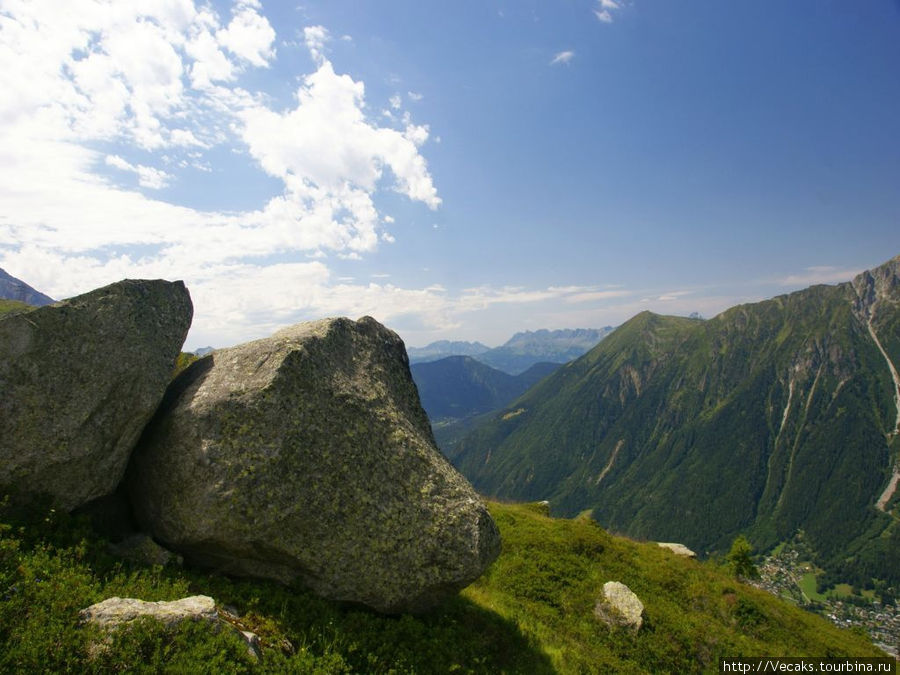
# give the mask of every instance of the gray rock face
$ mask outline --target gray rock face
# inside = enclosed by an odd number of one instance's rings
[[[879,304],[896,304],[900,295],[900,254],[875,269],[863,272],[854,278],[850,284],[856,296],[854,307],[855,312],[865,320],[872,319],[875,311]]]
[[[604,584],[602,596],[595,605],[595,616],[611,626],[618,626],[628,628],[637,631],[641,628],[643,621],[643,611],[644,607],[638,596],[631,591],[626,585],[619,582],[611,581]]]
[[[126,280],[53,305],[0,319],[0,486],[12,486],[25,493],[48,493],[62,508],[71,509],[113,491],[124,473],[131,451],[162,397],[193,315],[190,297],[182,282]]]
[[[367,317],[359,320],[331,319],[293,326],[266,339],[215,352],[193,364],[175,380],[135,454],[128,480],[137,517],[154,537],[193,562],[228,573],[302,583],[326,598],[363,603],[382,612],[423,611],[475,579],[500,552],[498,528],[471,486],[438,452],[411,376],[403,343],[396,334]]]

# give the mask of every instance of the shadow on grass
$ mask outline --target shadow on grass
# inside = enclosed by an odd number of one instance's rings
[[[258,633],[264,644],[279,634],[287,637],[294,649],[324,658],[338,654],[351,672],[398,672],[433,673],[469,672],[502,673],[555,673],[549,659],[513,622],[457,594],[430,613],[419,615],[384,616],[359,606],[341,604],[322,599],[303,589],[284,587],[274,583],[249,580],[239,580],[191,572],[191,591],[209,594],[219,603],[233,606],[241,616],[241,621],[248,629]]]
[[[56,560],[54,571],[41,569],[41,579],[27,584],[29,588],[50,585],[58,589],[51,607],[44,608],[68,637],[77,642],[76,610],[108,596],[135,597],[150,601],[175,599],[192,593],[213,596],[224,617],[259,636],[263,649],[263,661],[249,669],[260,672],[375,673],[399,672],[432,673],[554,673],[548,657],[519,628],[517,624],[457,594],[427,615],[384,616],[364,608],[328,601],[305,590],[259,580],[231,578],[187,566],[150,566],[111,556],[106,541],[93,530],[89,519],[46,509],[45,505],[13,508],[7,500],[0,500],[0,534],[11,538],[7,559],[0,554],[0,580],[6,574],[11,582],[24,569],[48,564],[44,560]],[[34,627],[21,623],[24,639],[37,639],[26,633]],[[17,597],[0,599],[0,617],[6,600],[23,600]],[[70,579],[78,579],[80,586],[74,587]],[[3,646],[3,633],[0,629],[0,651]]]

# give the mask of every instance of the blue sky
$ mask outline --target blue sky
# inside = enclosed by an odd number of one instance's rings
[[[562,0],[454,2],[302,2],[165,0],[135,4],[80,0],[65,3],[0,1],[0,151],[0,267],[54,297],[67,297],[124,277],[184,278],[195,301],[195,321],[186,347],[222,346],[261,336],[292,322],[334,315],[374,315],[415,346],[446,337],[498,344],[520,329],[615,326],[641,310],[711,316],[728,307],[819,283],[835,283],[900,253],[900,2],[806,0],[750,2],[643,0]]]

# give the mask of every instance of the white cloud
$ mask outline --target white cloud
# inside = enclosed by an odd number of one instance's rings
[[[230,82],[235,78],[237,67],[220,48],[220,44],[207,27],[198,29],[186,42],[185,51],[193,60],[190,70],[191,83],[194,88],[201,89],[207,89],[212,87],[214,82]]]
[[[691,291],[686,291],[670,291],[656,297],[655,300],[661,302],[672,302],[678,300],[683,297],[688,296],[694,293]]]
[[[407,95],[411,101],[418,102],[424,99],[424,95],[416,92],[408,91]]]
[[[599,9],[595,9],[594,13],[598,20],[605,23],[612,23],[614,19],[613,12],[622,9],[622,0],[598,0]]]
[[[322,64],[325,60],[324,49],[325,45],[330,39],[330,34],[328,30],[320,25],[304,27],[304,39],[307,47],[314,61],[318,64]]]
[[[395,94],[390,97],[389,102],[391,108],[395,110],[399,110],[402,106],[402,100],[399,94]]]
[[[222,344],[265,334],[272,326],[336,311],[374,313],[373,305],[386,317],[439,305],[437,292],[335,283],[322,259],[327,251],[353,259],[392,239],[372,198],[379,189],[390,188],[433,209],[441,203],[419,146],[428,138],[428,127],[404,118],[404,131],[380,127],[365,117],[364,84],[335,71],[323,52],[329,33],[320,26],[303,32],[318,69],[303,78],[294,110],[270,110],[264,92],[249,92],[239,86],[246,71],[273,64],[275,33],[257,1],[238,0],[226,26],[210,6],[187,0],[166,0],[156,3],[110,3],[106,0],[70,0],[62,5],[9,1],[0,15],[0,215],[0,264],[55,297],[68,297],[126,277],[185,279],[195,300],[194,334],[204,343]],[[208,152],[217,148],[237,162],[251,161],[284,183],[283,193],[240,212],[203,210],[165,201],[119,186],[114,170],[134,173],[141,188],[158,189],[177,180],[161,166],[210,171]],[[226,182],[230,166],[213,160]]]
[[[201,148],[210,148],[209,144],[197,139],[191,130],[183,129],[174,129],[170,131],[169,138],[170,144],[176,146],[193,146]]]
[[[107,155],[105,159],[105,163],[120,170],[137,174],[139,186],[151,189],[160,189],[166,186],[172,178],[171,174],[155,168],[142,165],[134,165],[128,162],[118,155]]]
[[[411,123],[408,118],[404,121],[407,123],[403,133],[403,137],[411,142],[417,147],[423,145],[428,139],[430,130],[428,125],[416,125]]]
[[[788,286],[808,286],[818,284],[829,284],[845,282],[850,280],[863,271],[862,269],[853,269],[839,268],[831,266],[813,266],[807,268],[801,273],[796,273],[780,279],[778,281],[781,285]]]
[[[572,304],[598,301],[630,296],[634,294],[626,290],[592,290],[588,291],[577,291],[568,296],[563,300],[568,304]]]
[[[236,4],[232,19],[227,27],[216,32],[216,39],[218,43],[226,48],[241,59],[257,67],[267,67],[276,54],[273,45],[275,38],[275,32],[268,20],[257,12],[260,7],[259,3],[244,1]]]
[[[568,64],[574,57],[575,55],[574,51],[568,50],[566,51],[562,51],[556,54],[550,62],[550,65]]]
[[[246,109],[239,114],[243,124],[242,135],[251,152],[266,172],[285,181],[288,191],[286,197],[301,205],[313,197],[338,209],[349,210],[354,228],[373,228],[377,216],[370,196],[387,167],[395,178],[394,186],[397,191],[434,209],[441,203],[424,160],[417,150],[417,143],[427,138],[427,127],[407,127],[407,135],[392,129],[375,127],[364,116],[364,85],[345,75],[336,75],[330,62],[325,61],[315,73],[307,76],[297,93],[298,107],[283,114],[261,106]]]

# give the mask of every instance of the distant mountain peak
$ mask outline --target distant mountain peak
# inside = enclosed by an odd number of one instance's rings
[[[422,363],[439,360],[451,356],[469,356],[487,365],[511,375],[521,374],[537,363],[566,363],[582,355],[594,347],[614,329],[610,326],[598,329],[577,328],[573,329],[542,329],[517,332],[500,347],[490,348],[479,342],[438,341],[421,348],[407,348],[410,363]]]
[[[29,305],[36,306],[41,306],[51,304],[55,302],[52,298],[36,290],[24,282],[10,275],[0,267],[0,298],[22,302]]]
[[[407,347],[407,353],[411,363],[421,363],[439,360],[451,356],[475,356],[487,352],[490,348],[479,342],[439,340],[422,347]]]

